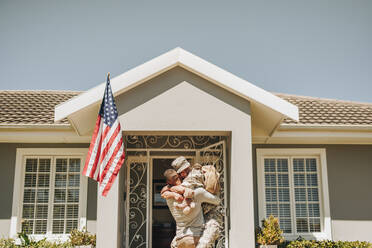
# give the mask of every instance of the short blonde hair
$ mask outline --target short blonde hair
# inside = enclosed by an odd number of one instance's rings
[[[172,176],[177,175],[178,175],[176,171],[177,170],[172,169],[168,169],[164,172],[163,176],[164,174],[164,176],[167,180],[172,179]]]

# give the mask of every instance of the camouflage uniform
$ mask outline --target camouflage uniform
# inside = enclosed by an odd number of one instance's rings
[[[223,217],[220,211],[221,206],[215,206],[211,204],[204,203],[203,206],[203,210],[205,218],[205,226],[203,232],[203,233],[196,248],[210,248],[214,247],[217,240],[220,236],[221,232],[221,228],[223,227]],[[170,247],[173,248],[177,248],[177,237],[175,236],[171,243]]]
[[[201,237],[201,241],[196,247],[212,247],[219,235],[220,231],[220,224],[218,224],[218,216],[221,216],[218,208],[212,208],[204,217],[205,206],[203,210],[202,202],[208,202],[212,204],[219,204],[220,202],[219,198],[207,191],[203,188],[199,188],[195,190],[196,208],[197,216],[188,217],[180,210],[175,208],[173,204],[174,199],[167,199],[167,203],[174,218],[175,218],[177,225],[176,237],[173,240],[171,244],[171,248],[177,248],[179,239],[188,236]],[[207,222],[205,222],[205,217],[207,217]]]
[[[195,165],[193,166],[192,166],[191,170],[187,176],[182,182],[181,185],[187,188],[194,189],[198,188],[199,187],[204,187],[204,179],[203,174],[201,168],[201,166]]]
[[[223,225],[223,218],[221,208],[223,207],[205,203],[202,204],[205,223],[203,233],[196,248],[211,248],[215,246],[216,241],[220,236]],[[194,189],[200,187],[204,187],[204,178],[203,174],[201,170],[201,165],[195,164],[188,175],[183,181],[181,185],[188,188]],[[177,244],[176,240],[176,236],[172,241],[171,248],[177,248]],[[173,167],[177,170],[180,168],[172,164]],[[177,158],[181,161],[186,159]]]
[[[177,248],[177,236],[175,236],[172,241],[170,247],[173,248]]]
[[[207,203],[203,203],[203,210],[205,222],[203,233],[196,248],[211,248],[215,246],[216,241],[219,237],[223,226],[223,217],[221,213],[221,206],[217,206]],[[194,189],[198,187],[204,187],[203,177],[200,166],[195,166],[185,179],[181,185]]]
[[[214,247],[216,242],[220,236],[222,228],[223,228],[223,218],[221,209],[222,207],[221,206],[217,206],[210,204],[205,203],[204,205],[203,203],[203,209],[205,220],[205,226],[202,235],[196,248],[210,248]]]

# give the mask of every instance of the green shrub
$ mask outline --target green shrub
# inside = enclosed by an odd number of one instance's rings
[[[85,228],[81,231],[75,229],[70,232],[70,241],[66,242],[54,242],[46,240],[46,238],[38,241],[32,239],[29,235],[24,232],[18,233],[18,237],[21,243],[20,245],[16,245],[14,239],[0,239],[0,248],[58,248],[73,248],[76,246],[87,246],[96,247],[96,235],[90,234]]]
[[[318,241],[300,240],[296,240],[298,241],[293,241],[288,244],[286,248],[372,248],[372,243],[367,242],[355,241],[336,241],[338,242],[332,241]]]
[[[18,237],[21,244],[16,246],[14,239],[0,239],[0,248],[58,248],[73,248],[76,246],[86,246],[84,245],[95,247],[96,245],[96,235],[90,234],[86,230],[80,231],[75,229],[71,231],[70,236],[70,241],[66,242],[54,242],[46,240],[46,238],[38,241],[32,239],[29,235],[24,232],[18,233]]]
[[[39,246],[47,240],[45,239],[39,241],[36,241],[29,237],[26,232],[20,232],[22,233],[18,233],[18,238],[20,239],[21,243],[21,247],[41,247],[43,246]]]
[[[85,229],[84,229],[81,231],[75,229],[70,232],[70,241],[72,245],[77,246],[92,245],[90,246],[95,247],[96,245],[96,236],[95,234],[91,234]]]
[[[30,238],[27,234],[21,233],[20,232],[19,236],[21,243],[20,245],[16,245],[14,239],[9,239],[11,238],[5,239],[0,239],[0,248],[51,248],[73,248],[73,247],[70,242],[59,243],[47,241],[46,239],[43,239],[39,241],[36,241]]]
[[[5,239],[6,238],[1,238],[0,241],[0,247],[3,248],[15,248],[17,247],[14,242],[14,239],[9,239],[11,238]]]
[[[37,245],[33,246],[27,246],[25,247],[34,248],[73,248],[74,246],[69,242],[54,242],[48,241],[44,239],[38,242]]]
[[[263,227],[258,233],[257,236],[257,242],[262,245],[280,245],[284,240],[282,236],[282,231],[279,226],[279,222],[278,219],[271,215],[270,216],[270,217],[264,220]]]

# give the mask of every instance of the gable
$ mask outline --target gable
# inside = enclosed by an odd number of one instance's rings
[[[111,80],[112,89],[115,97],[118,97],[138,88],[167,72],[179,67],[209,82],[209,84],[220,88],[219,92],[225,92],[219,95],[220,99],[227,102],[231,95],[237,96],[251,105],[252,118],[253,124],[257,122],[256,128],[260,135],[266,135],[271,133],[284,117],[288,117],[293,119],[298,120],[298,108],[284,100],[220,68],[180,48],[177,48],[143,64]],[[56,106],[55,111],[55,120],[58,121],[66,117],[75,128],[80,135],[86,134],[86,130],[90,129],[85,127],[87,121],[92,121],[93,123],[98,111],[97,110],[102,98],[104,87],[104,83],[60,105]],[[136,95],[137,100],[133,103],[143,98],[143,95]],[[129,108],[123,105],[124,109]]]
[[[124,130],[165,130],[166,126],[170,130],[185,130],[192,129],[207,130],[206,127],[214,121],[219,120],[220,126],[219,130],[225,130],[222,126],[226,121],[236,120],[239,115],[250,115],[250,103],[244,99],[226,91],[204,79],[180,67],[176,67],[116,97],[115,98],[121,123]],[[91,115],[91,111],[86,111],[69,117],[75,123],[85,123],[78,126],[78,132],[83,135],[91,133],[94,127],[96,115]],[[203,128],[196,123],[206,122],[202,125],[208,125]],[[98,104],[92,112],[98,113]],[[172,127],[170,123],[174,124]]]
[[[250,107],[248,102],[236,96],[222,96],[223,92],[220,88],[197,76],[181,68],[175,68],[170,71],[137,89],[122,95],[117,98],[117,103],[120,116],[120,120],[124,129],[130,130],[181,131],[185,130],[206,131],[214,130],[223,131],[230,131],[238,124],[233,122],[239,122],[240,126],[244,121],[247,124],[246,129],[250,124]]]

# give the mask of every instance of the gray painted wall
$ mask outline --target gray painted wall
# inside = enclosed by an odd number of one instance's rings
[[[255,225],[259,224],[258,215],[257,174],[256,155],[256,148],[326,148],[329,191],[331,216],[332,220],[332,235],[335,240],[352,240],[360,239],[372,241],[372,168],[372,145],[253,145],[253,161],[255,196]]]
[[[256,153],[256,148],[326,148],[331,215],[333,226],[333,239],[358,239],[370,240],[372,236],[372,232],[370,228],[372,221],[372,182],[371,178],[372,174],[372,145],[253,145],[254,196],[255,202],[255,225],[259,224],[258,213],[257,176]],[[11,214],[16,152],[16,148],[86,148],[89,144],[24,144],[0,143],[0,167],[1,171],[0,176],[0,199],[2,199],[0,206],[0,237],[8,235],[9,231]],[[88,194],[87,213],[88,227],[95,228],[94,224],[97,214],[97,189],[94,181],[89,180],[88,185]],[[352,233],[350,229],[357,230]]]
[[[16,151],[17,148],[85,148],[89,147],[89,144],[30,144],[8,143],[0,143],[0,199],[2,199],[0,206],[0,237],[4,236],[8,236],[9,232],[10,224],[10,220],[12,212],[12,205],[15,169]],[[96,221],[97,203],[97,194],[96,183],[89,179],[88,184],[87,221]]]

